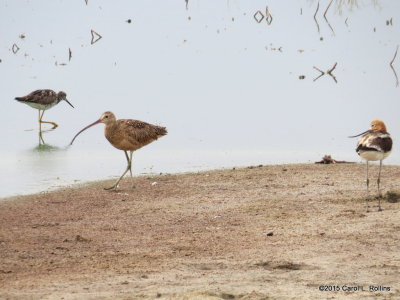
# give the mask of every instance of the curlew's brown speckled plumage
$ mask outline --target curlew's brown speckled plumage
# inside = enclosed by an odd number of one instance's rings
[[[100,119],[87,126],[77,133],[71,142],[71,145],[79,134],[90,127],[100,123],[105,123],[104,134],[108,141],[116,148],[124,151],[128,162],[127,168],[114,185],[107,189],[112,189],[117,188],[120,181],[129,170],[132,176],[131,165],[132,167],[132,156],[133,152],[167,134],[167,131],[165,127],[150,124],[142,121],[127,119],[121,119],[117,120],[115,116],[112,112],[108,111],[101,115]],[[128,156],[127,150],[131,154]]]

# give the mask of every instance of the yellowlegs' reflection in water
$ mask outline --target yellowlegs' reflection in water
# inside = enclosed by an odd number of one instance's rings
[[[43,134],[49,132],[53,131],[53,129],[48,129],[50,130],[43,131],[39,131],[38,136],[38,145],[31,150],[34,152],[40,152],[38,153],[47,152],[52,152],[60,150],[63,150],[63,148],[51,145],[45,142],[44,137],[43,139]]]
[[[44,142],[42,131],[39,131],[38,135],[39,137],[39,145],[45,145],[45,140]]]
[[[53,152],[61,150],[65,150],[64,149],[59,147],[44,143],[39,142],[39,144],[31,150],[34,152],[42,153],[47,152]]]
[[[43,134],[49,133],[53,131],[54,131],[55,128],[50,128],[52,129],[43,130],[39,130],[38,135],[39,142],[39,146],[41,145],[45,146],[46,144],[48,146],[45,141],[43,136],[45,135]],[[47,147],[43,147],[45,148]]]

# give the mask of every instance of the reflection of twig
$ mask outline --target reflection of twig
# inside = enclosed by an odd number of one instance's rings
[[[323,76],[325,73],[325,72],[318,68],[314,66],[312,67],[322,73]]]
[[[337,63],[335,63],[332,68],[331,68],[325,72],[318,68],[314,66],[312,67],[321,73],[320,75],[313,80],[314,82],[324,75],[327,74],[331,76],[333,80],[337,83],[337,79],[336,78],[332,73],[335,69],[337,65]]]
[[[264,15],[263,14],[259,9],[253,16],[256,21],[256,22],[260,23],[264,18]],[[259,17],[259,18],[257,17],[258,15]]]
[[[320,32],[319,24],[316,18],[317,13],[319,9],[319,2],[318,2],[316,10],[314,15],[314,19],[317,25],[318,33]]]
[[[268,6],[266,6],[266,16],[265,14],[266,22],[269,24],[267,25],[271,25],[271,24],[273,20],[273,18],[269,11]]]
[[[395,76],[396,80],[396,87],[399,86],[399,80],[396,72],[393,66],[393,63],[397,55],[398,50],[399,48],[399,46],[397,46],[394,56],[390,63],[390,66]]]
[[[348,22],[347,24],[348,18],[346,18],[345,23],[348,28]]]
[[[331,0],[331,1],[328,6],[326,10],[325,11],[323,16],[324,16],[325,19],[326,17],[327,11],[328,11],[333,1],[334,0]]]
[[[70,48],[69,49],[69,62],[71,60],[72,56],[72,52]]]
[[[91,44],[93,44],[100,40],[102,37],[102,36],[93,30],[91,30],[92,39],[91,40]]]
[[[336,62],[333,67],[326,72],[331,75],[332,71],[336,68],[337,64]]]
[[[396,80],[396,87],[400,86],[399,85],[399,80],[396,72],[392,65],[390,66],[395,76]]]
[[[334,0],[331,0],[331,1],[328,6],[326,10],[325,11],[324,15],[323,15],[325,20],[327,20],[326,21],[328,25],[332,31],[335,36],[335,33],[327,18],[326,17],[326,15],[333,1]]]
[[[337,63],[335,63],[333,67],[327,71],[327,74],[331,76],[334,80],[337,84],[337,82],[336,78],[332,73],[336,67],[337,65]]]
[[[314,66],[313,67],[313,68],[319,71],[320,72],[322,73],[312,81],[314,81],[314,82],[324,75],[325,75],[325,72]]]
[[[14,43],[12,47],[12,52],[15,54],[21,49]]]

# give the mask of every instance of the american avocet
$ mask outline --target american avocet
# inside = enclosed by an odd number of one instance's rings
[[[388,133],[385,125],[383,121],[377,120],[371,121],[371,128],[368,130],[360,134],[350,137],[356,137],[361,136],[358,141],[356,151],[360,157],[366,161],[366,185],[367,189],[366,208],[368,213],[368,196],[369,188],[368,165],[368,161],[380,161],[378,178],[377,181],[379,203],[378,206],[378,210],[381,211],[380,200],[381,196],[380,189],[380,179],[382,164],[382,160],[386,158],[390,155],[392,148],[393,143],[389,133]]]
[[[30,106],[39,110],[39,130],[41,134],[41,124],[44,123],[52,124],[54,128],[58,127],[58,123],[47,121],[42,121],[44,111],[49,109],[59,103],[60,101],[65,100],[69,105],[73,107],[73,105],[67,100],[65,92],[61,91],[57,93],[52,90],[47,89],[38,90],[34,91],[27,95],[22,97],[16,97],[15,99],[20,102],[24,103]]]
[[[129,170],[132,177],[132,156],[133,152],[167,134],[167,131],[165,127],[158,126],[137,120],[125,119],[119,119],[118,121],[113,113],[108,111],[102,114],[99,120],[87,126],[77,133],[71,142],[71,145],[79,134],[90,127],[103,122],[105,125],[104,133],[108,141],[116,148],[124,151],[128,164],[126,169],[114,185],[108,188],[105,188],[106,190],[117,189],[119,182]],[[128,156],[127,150],[131,154]]]

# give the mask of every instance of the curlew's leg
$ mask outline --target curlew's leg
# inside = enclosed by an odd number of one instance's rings
[[[42,114],[40,116],[40,109],[39,112],[39,122],[41,126],[41,123],[46,123],[51,124],[53,125],[52,129],[54,129],[58,127],[58,124],[54,122],[48,121],[43,121],[42,119],[45,111],[43,110]],[[40,129],[41,131],[41,127],[40,125]]]
[[[130,173],[131,177],[133,177],[132,172],[132,159],[133,151],[130,151],[130,163],[129,161],[130,167]]]
[[[132,167],[131,160],[132,162],[132,150],[130,153],[130,159],[127,153],[128,152],[124,150],[125,155],[127,159],[128,165],[130,164],[130,166]],[[133,177],[132,172],[132,168],[131,168],[129,170],[130,172],[131,177]]]
[[[128,160],[128,164],[126,169],[122,175],[120,177],[115,183],[115,184],[110,187],[106,188],[103,189],[107,190],[115,189],[117,188],[119,183],[123,177],[124,177],[127,172],[131,170],[131,160],[129,159],[126,151],[124,151],[126,156]],[[132,153],[131,151],[131,155],[132,157]]]
[[[381,202],[381,198],[382,194],[381,196],[380,185],[380,180],[382,164],[382,160],[380,160],[380,164],[378,177],[377,181],[378,193],[378,211],[382,211],[380,203]]]
[[[369,194],[369,181],[368,170],[369,164],[368,166],[368,161],[366,161],[366,212],[369,212],[368,200]]]

